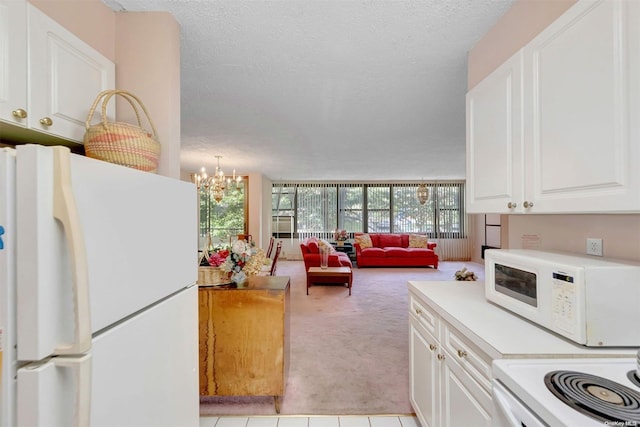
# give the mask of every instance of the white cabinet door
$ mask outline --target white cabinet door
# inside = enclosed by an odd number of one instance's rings
[[[492,404],[491,395],[477,383],[473,379],[454,359],[449,353],[442,352],[444,356],[442,363],[441,391],[443,427],[471,426],[478,427],[492,427]]]
[[[467,119],[466,173],[467,181],[467,211],[471,213],[495,212],[510,213],[518,209],[522,198],[523,168],[521,150],[523,137],[522,132],[521,108],[522,96],[522,52],[519,51],[469,92],[466,97]]]
[[[418,418],[423,427],[435,427],[439,425],[439,401],[439,366],[436,359],[437,341],[421,327],[417,325],[417,321],[411,317],[410,326],[410,400]]]
[[[89,109],[100,91],[115,88],[115,65],[84,42],[33,6],[28,5],[29,83],[29,127],[77,142],[82,142],[85,130],[85,123]],[[110,103],[107,114],[112,121],[115,116],[115,103]]]
[[[640,150],[637,122],[640,93],[638,83],[640,51],[639,45],[640,35],[640,3],[633,1],[589,1],[580,1],[553,23],[525,47],[525,130],[526,163],[529,168],[526,185],[526,198],[534,203],[531,213],[640,211],[640,175],[638,165]]]
[[[27,101],[27,41],[26,18],[26,2],[21,0],[0,0],[0,120],[22,127],[26,126],[28,110]]]

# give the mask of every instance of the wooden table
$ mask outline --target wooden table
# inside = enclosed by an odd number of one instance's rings
[[[349,295],[351,295],[352,281],[352,271],[350,267],[328,267],[324,268],[318,267],[309,267],[307,274],[307,296],[309,293],[309,288],[312,283],[320,282],[325,283],[346,283],[349,290]]]
[[[253,276],[237,286],[199,286],[199,337],[200,395],[219,396],[274,396],[276,412],[280,413],[280,400],[284,395],[289,363],[289,318],[290,278],[283,276]]]

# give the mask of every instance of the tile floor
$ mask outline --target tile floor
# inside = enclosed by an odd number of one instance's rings
[[[421,427],[415,416],[280,416],[245,417],[241,416],[209,417],[200,417],[200,427]]]

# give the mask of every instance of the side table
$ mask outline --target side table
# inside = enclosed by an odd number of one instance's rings
[[[309,293],[309,288],[314,282],[333,283],[346,283],[349,290],[349,296],[351,295],[352,281],[352,271],[350,267],[329,267],[325,268],[317,267],[309,267],[307,274],[307,296]]]

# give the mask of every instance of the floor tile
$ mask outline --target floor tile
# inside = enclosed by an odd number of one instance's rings
[[[278,427],[278,417],[251,417],[248,422],[247,427]]]
[[[308,417],[279,417],[278,427],[308,427]]]
[[[325,416],[321,417],[309,417],[309,427],[340,427],[339,420],[338,416]]]
[[[339,416],[340,427],[370,427],[369,418],[368,416]]]
[[[199,427],[214,427],[217,421],[218,421],[218,417],[214,416],[210,417],[202,416],[200,418]]]
[[[371,427],[402,427],[399,418],[396,416],[370,416],[369,418]]]
[[[220,417],[214,427],[246,427],[248,421],[248,417]]]
[[[418,420],[415,416],[400,416],[399,418],[402,425],[402,427],[421,427],[421,425]]]

